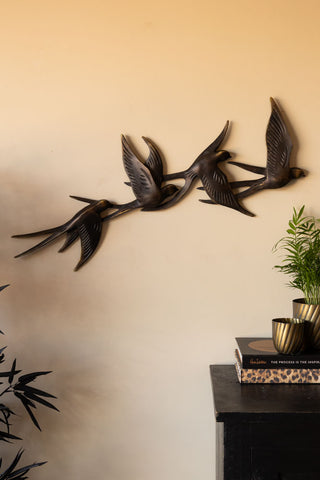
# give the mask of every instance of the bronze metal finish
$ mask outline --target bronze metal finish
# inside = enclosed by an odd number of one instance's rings
[[[308,344],[311,348],[316,349],[320,349],[320,305],[314,304],[306,304],[304,298],[303,298],[293,300],[293,316],[301,319],[305,320],[306,336]]]
[[[272,109],[271,115],[268,124],[266,133],[267,155],[267,162],[266,167],[255,166],[232,161],[227,163],[233,164],[246,170],[263,176],[255,180],[249,180],[234,182],[230,183],[232,188],[249,187],[249,188],[237,194],[237,198],[244,198],[263,189],[273,189],[280,188],[289,183],[292,179],[296,179],[305,176],[305,172],[300,168],[290,167],[290,158],[292,147],[292,141],[286,124],[280,109],[274,99],[270,98]]]
[[[249,216],[255,216],[241,204],[239,200],[263,189],[271,189],[283,187],[291,180],[306,175],[302,169],[290,167],[289,163],[292,146],[292,141],[282,114],[275,101],[271,98],[272,110],[266,133],[267,153],[267,162],[266,167],[262,167],[234,162],[227,162],[251,172],[258,174],[260,178],[249,180],[229,182],[227,175],[222,170],[220,165],[231,158],[229,151],[220,149],[226,138],[229,127],[228,120],[218,136],[196,159],[187,170],[164,175],[161,155],[156,145],[148,137],[142,137],[149,149],[148,158],[143,162],[125,135],[121,136],[123,164],[130,181],[125,183],[132,188],[135,199],[126,203],[111,203],[107,200],[94,200],[78,196],[73,198],[89,204],[78,212],[68,221],[60,226],[32,233],[17,235],[12,236],[18,238],[46,235],[45,239],[31,248],[19,254],[15,258],[34,252],[50,244],[65,234],[67,239],[59,251],[65,250],[80,238],[81,244],[81,256],[75,271],[88,261],[96,250],[101,239],[102,223],[109,221],[137,209],[144,211],[155,211],[169,208],[179,202],[189,191],[197,179],[203,184],[199,189],[205,191],[209,198],[199,200],[204,203],[221,205],[235,210]],[[183,179],[185,184],[181,187],[167,182],[176,179]],[[244,190],[236,193],[232,189],[239,189],[249,187]],[[319,334],[319,349],[320,347],[320,332]]]
[[[21,238],[45,235],[49,235],[48,237],[31,248],[15,256],[17,258],[35,252],[53,242],[65,234],[67,239],[58,252],[63,252],[80,237],[81,245],[81,256],[79,261],[75,268],[76,271],[91,257],[97,248],[100,241],[102,228],[102,219],[100,214],[113,206],[108,200],[99,200],[97,201],[76,197],[78,200],[87,201],[89,205],[80,210],[73,218],[60,226],[49,229],[26,234],[14,235],[15,238]]]
[[[231,156],[228,151],[219,149],[227,133],[229,125],[229,121],[227,121],[224,128],[215,140],[201,153],[187,170],[180,172],[171,174],[164,176],[165,180],[169,180],[181,178],[185,180],[183,188],[169,201],[160,207],[160,209],[170,207],[179,201],[190,189],[194,181],[199,178],[202,183],[203,187],[201,187],[208,195],[210,199],[199,200],[204,203],[215,204],[222,205],[236,210],[242,213],[251,216],[255,216],[240,204],[232,190],[226,175],[219,167],[220,162],[228,160]]]
[[[124,210],[131,209],[140,208],[145,211],[157,209],[167,198],[177,193],[179,189],[176,185],[172,184],[162,186],[163,178],[163,165],[161,156],[155,144],[149,138],[142,137],[149,149],[149,155],[145,163],[140,160],[129,143],[126,137],[122,135],[123,164],[130,181],[130,185],[137,200],[117,207]]]
[[[294,355],[304,350],[305,346],[305,321],[301,319],[293,318],[277,318],[272,320],[272,335],[274,346],[279,353],[284,354],[290,354]]]

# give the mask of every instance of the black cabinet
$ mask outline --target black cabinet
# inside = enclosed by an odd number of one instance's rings
[[[215,409],[217,442],[216,447],[216,480],[320,480],[320,385],[241,384],[237,382],[234,365],[214,365],[210,367]]]

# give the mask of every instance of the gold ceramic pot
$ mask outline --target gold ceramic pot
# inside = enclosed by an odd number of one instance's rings
[[[316,304],[306,304],[304,298],[293,300],[293,317],[303,319],[306,321],[306,335],[308,346],[314,349],[320,350],[320,305]]]
[[[305,321],[301,319],[293,318],[277,318],[272,320],[272,336],[275,349],[280,353],[283,354],[295,355],[303,351],[305,347]]]

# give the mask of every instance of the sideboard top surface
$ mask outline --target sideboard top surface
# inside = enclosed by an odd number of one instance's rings
[[[280,418],[286,418],[290,415],[294,415],[306,421],[308,417],[312,418],[312,423],[316,421],[320,422],[320,385],[300,384],[240,384],[237,379],[234,365],[211,365],[210,369],[214,401],[215,409],[216,421],[220,422],[233,421],[270,421],[276,417]]]

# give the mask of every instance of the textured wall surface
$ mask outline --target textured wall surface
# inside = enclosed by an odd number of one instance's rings
[[[286,287],[286,279],[271,268],[279,261],[271,252],[273,244],[282,236],[293,206],[308,205],[308,213],[320,214],[319,196],[320,170],[318,138],[320,102],[319,29],[320,6],[317,1],[282,0],[256,1],[176,0],[159,2],[94,0],[62,1],[13,0],[0,3],[0,117],[1,283],[11,283],[11,287],[0,295],[1,329],[5,331],[9,358],[16,356],[23,369],[49,369],[55,372],[38,384],[57,394],[60,414],[39,409],[39,419],[44,431],[38,433],[24,417],[19,418],[14,431],[25,436],[25,462],[46,459],[48,464],[32,474],[32,478],[54,480],[58,478],[116,480],[210,480],[214,478],[214,419],[208,365],[233,362],[233,337],[271,335],[271,318],[291,314],[291,299],[300,295]],[[228,118],[232,123],[226,146],[237,160],[264,166],[266,156],[265,131],[270,112],[269,96],[278,98],[297,136],[293,160],[309,172],[307,177],[278,191],[264,191],[243,201],[244,205],[257,214],[253,219],[229,209],[198,202],[205,194],[194,189],[184,201],[169,210],[157,213],[135,212],[110,223],[99,251],[81,271],[72,272],[80,254],[78,244],[58,255],[59,242],[29,258],[13,259],[14,255],[32,245],[34,240],[10,239],[11,235],[55,226],[69,219],[82,205],[67,196],[71,194],[124,202],[133,199],[122,167],[120,133],[128,134],[142,153],[147,153],[141,135],[150,136],[160,147],[171,172],[186,168],[217,135]],[[237,178],[243,178],[244,173],[230,165],[226,171]],[[18,445],[5,448],[10,460]]]

